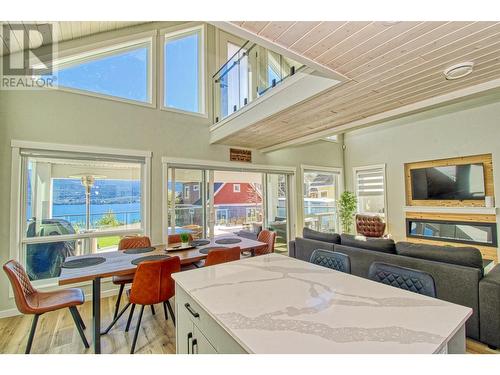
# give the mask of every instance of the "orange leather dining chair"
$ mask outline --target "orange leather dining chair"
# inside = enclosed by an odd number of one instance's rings
[[[44,313],[54,311],[68,307],[70,311],[85,348],[90,348],[83,331],[86,327],[80,315],[76,306],[81,305],[86,301],[82,289],[73,288],[48,292],[40,292],[33,287],[26,272],[20,263],[14,260],[9,260],[3,267],[9,279],[13,289],[15,301],[18,309],[21,313],[34,315],[25,353],[29,354],[31,349],[39,317]]]
[[[168,235],[167,241],[167,245],[170,244],[182,243],[181,242],[180,234],[170,234],[172,235]],[[193,237],[190,233],[189,235],[189,241],[192,241],[193,239]]]
[[[151,247],[151,242],[148,236],[129,236],[121,239],[118,245],[118,250],[124,250],[136,248],[142,248]],[[120,286],[113,317],[113,320],[117,318],[121,301],[121,299],[125,285],[132,283],[134,275],[133,273],[128,275],[113,276],[112,281],[114,285],[118,285]],[[106,331],[106,333],[110,329],[112,325],[110,325]],[[152,311],[154,315],[154,308],[152,305]]]
[[[239,260],[241,255],[241,251],[240,247],[234,247],[232,248],[211,249],[208,253],[205,262],[204,266],[210,266],[223,263]]]
[[[129,305],[132,304],[132,308],[128,319],[126,331],[128,331],[136,305],[142,305],[137,322],[130,354],[134,353],[145,305],[151,305],[161,303],[167,306],[175,326],[175,316],[169,301],[175,294],[175,284],[171,274],[180,271],[180,258],[176,256],[156,261],[147,261],[139,263],[133,281],[129,296]]]
[[[274,252],[274,249],[276,237],[276,232],[275,232],[268,230],[262,230],[259,234],[257,240],[260,242],[265,242],[267,246],[262,246],[261,248],[255,249],[254,253],[257,257],[257,255],[262,255]]]

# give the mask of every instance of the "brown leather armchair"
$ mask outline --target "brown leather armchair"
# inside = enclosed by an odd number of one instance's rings
[[[9,260],[3,267],[11,283],[13,289],[15,301],[19,311],[24,314],[33,314],[34,316],[26,348],[25,353],[29,354],[30,352],[39,317],[44,313],[65,308],[69,308],[74,321],[85,347],[89,349],[89,345],[83,331],[86,327],[80,315],[76,306],[83,304],[85,300],[82,289],[73,288],[48,292],[40,292],[33,287],[26,272],[20,263],[14,260]]]
[[[379,216],[373,215],[367,215],[357,214],[355,218],[356,226],[356,230],[358,234],[367,237],[383,237],[385,232],[386,224],[383,219]]]

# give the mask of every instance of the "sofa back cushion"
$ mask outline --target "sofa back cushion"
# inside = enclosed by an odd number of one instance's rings
[[[348,234],[341,234],[341,245],[360,248],[380,252],[394,254],[396,253],[395,244],[392,239],[374,238],[367,237],[361,236],[356,236]]]
[[[327,243],[323,241],[319,241],[311,239],[308,239],[297,237],[294,242],[294,254],[292,254],[295,258],[309,262],[312,254],[316,249],[320,249],[333,251],[334,245],[333,243]]]
[[[482,278],[480,270],[471,267],[467,267],[428,260],[374,251],[340,245],[334,245],[334,251],[340,252],[349,256],[351,264],[351,274],[357,276],[367,278],[370,266],[374,262],[382,262],[426,272],[434,278],[436,289],[437,298],[443,300],[469,307],[473,309],[473,315],[467,320],[466,327],[467,336],[479,340],[479,282]]]
[[[335,233],[325,233],[313,230],[308,228],[304,228],[303,231],[303,236],[305,239],[309,239],[319,241],[336,244],[340,244],[341,243],[341,239],[339,234]]]
[[[483,266],[482,257],[481,253],[477,248],[471,247],[436,246],[436,245],[421,244],[406,242],[398,242],[396,245],[396,250],[397,254],[411,257],[458,265],[480,269],[482,272]]]

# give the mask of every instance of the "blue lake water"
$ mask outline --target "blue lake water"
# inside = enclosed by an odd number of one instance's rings
[[[117,219],[119,221],[125,224],[129,224],[140,221],[140,203],[127,203],[125,204],[95,204],[91,205],[91,223],[93,224],[110,211],[112,211]],[[79,224],[81,225],[85,223],[85,215],[86,209],[85,205],[79,204],[81,205],[53,205],[52,217],[57,218],[61,218],[66,220],[73,224]]]

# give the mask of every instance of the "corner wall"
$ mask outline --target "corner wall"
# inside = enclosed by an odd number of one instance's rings
[[[489,153],[493,154],[494,178],[495,190],[500,192],[500,155],[500,93],[497,92],[477,98],[391,121],[368,128],[347,133],[344,138],[346,149],[345,155],[346,189],[353,191],[354,187],[353,176],[353,167],[377,164],[386,164],[387,207],[389,231],[397,241],[405,239],[405,214],[402,208],[406,205],[405,198],[404,163]],[[497,192],[496,205],[500,205],[500,197]]]

